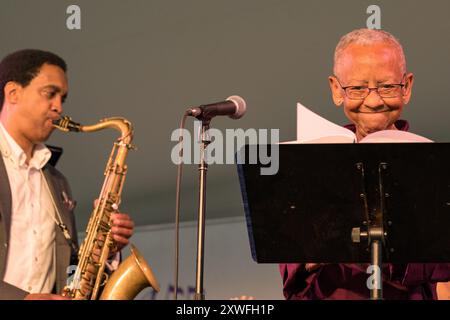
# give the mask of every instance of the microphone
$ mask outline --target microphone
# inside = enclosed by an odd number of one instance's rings
[[[195,117],[200,120],[209,120],[216,116],[228,115],[231,119],[239,119],[245,114],[246,110],[246,103],[244,99],[239,96],[235,95],[229,97],[224,101],[219,102],[210,104],[203,105],[196,107],[189,108],[187,111],[188,115]]]

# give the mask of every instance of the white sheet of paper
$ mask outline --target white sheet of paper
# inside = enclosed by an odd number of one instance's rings
[[[338,136],[346,137],[349,142],[352,142],[356,138],[353,132],[322,117],[308,109],[300,103],[297,103],[297,140],[305,142],[329,136],[332,137],[340,137]]]
[[[367,136],[360,141],[362,143],[395,143],[416,142],[434,142],[429,139],[419,135],[404,131],[396,130],[382,130],[384,131],[379,131],[371,134]]]
[[[297,103],[297,140],[293,141],[282,142],[281,144],[315,143],[354,143],[356,139],[355,134],[351,131],[324,118],[305,107],[301,103]]]
[[[334,123],[324,118],[305,107],[301,103],[297,103],[297,139],[293,141],[282,142],[279,144],[320,143],[352,143],[356,142],[356,136],[352,131]],[[408,132],[397,130],[384,130],[370,134],[360,141],[360,143],[374,143],[429,142],[433,142],[433,141],[425,137]]]

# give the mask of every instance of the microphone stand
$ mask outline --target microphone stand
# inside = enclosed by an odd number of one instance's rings
[[[212,117],[219,115],[228,115],[234,119],[238,119],[245,113],[246,107],[245,101],[240,96],[231,96],[224,102],[216,103],[188,109],[187,114],[196,118],[202,122],[201,131],[199,134],[199,139],[201,143],[200,148],[199,179],[199,198],[197,236],[197,250],[196,273],[196,283],[194,296],[194,300],[205,300],[205,295],[203,287],[204,258],[205,226],[206,198],[206,180],[208,165],[206,159],[206,149],[211,142],[207,133]]]
[[[206,161],[206,148],[211,142],[207,133],[211,118],[201,118],[202,123],[201,130],[199,137],[201,143],[200,148],[199,178],[199,200],[198,215],[197,238],[197,251],[196,274],[196,282],[194,300],[205,300],[205,295],[203,285],[204,261],[204,250],[205,228],[206,197],[206,181],[208,165]]]

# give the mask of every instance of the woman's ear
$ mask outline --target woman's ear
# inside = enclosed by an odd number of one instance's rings
[[[328,78],[333,100],[336,106],[341,106],[344,101],[344,98],[342,89],[340,84],[335,76],[331,76]]]
[[[412,92],[412,89],[414,81],[414,77],[413,73],[410,73],[406,75],[405,80],[405,85],[403,89],[403,100],[404,104],[408,104],[410,100]]]

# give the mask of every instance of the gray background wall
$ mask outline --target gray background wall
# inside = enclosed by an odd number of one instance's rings
[[[122,210],[130,213],[139,225],[173,222],[174,217],[175,183],[176,167],[170,162],[170,153],[175,143],[170,141],[170,135],[177,126],[184,110],[189,106],[222,100],[233,93],[246,98],[248,109],[246,116],[238,122],[223,118],[213,119],[213,126],[217,128],[280,128],[281,140],[294,140],[296,132],[296,102],[300,101],[314,111],[337,123],[346,123],[343,113],[332,104],[326,78],[331,73],[333,50],[340,37],[353,29],[366,26],[366,8],[371,4],[378,4],[382,11],[382,27],[396,35],[405,47],[409,70],[415,73],[416,81],[412,100],[403,114],[411,123],[412,131],[438,141],[449,141],[450,91],[450,40],[449,2],[445,0],[413,1],[372,1],[354,0],[338,1],[286,0],[280,1],[258,0],[234,0],[222,1],[200,0],[178,1],[168,0],[134,1],[48,1],[2,0],[0,6],[0,56],[24,48],[40,48],[56,52],[67,60],[69,67],[70,96],[65,105],[65,113],[82,123],[91,124],[104,117],[123,115],[135,125],[135,143],[139,149],[129,155],[129,171],[123,196]],[[49,143],[64,146],[65,153],[58,166],[68,176],[78,203],[78,223],[80,230],[84,230],[93,200],[99,192],[103,178],[102,173],[116,133],[105,131],[99,133],[79,136],[55,133]],[[207,218],[242,216],[243,212],[235,165],[216,165],[209,168]],[[192,220],[196,218],[197,184],[197,168],[193,165],[185,167],[182,220]],[[81,30],[67,30],[66,25],[66,9],[72,3],[81,7]]]

